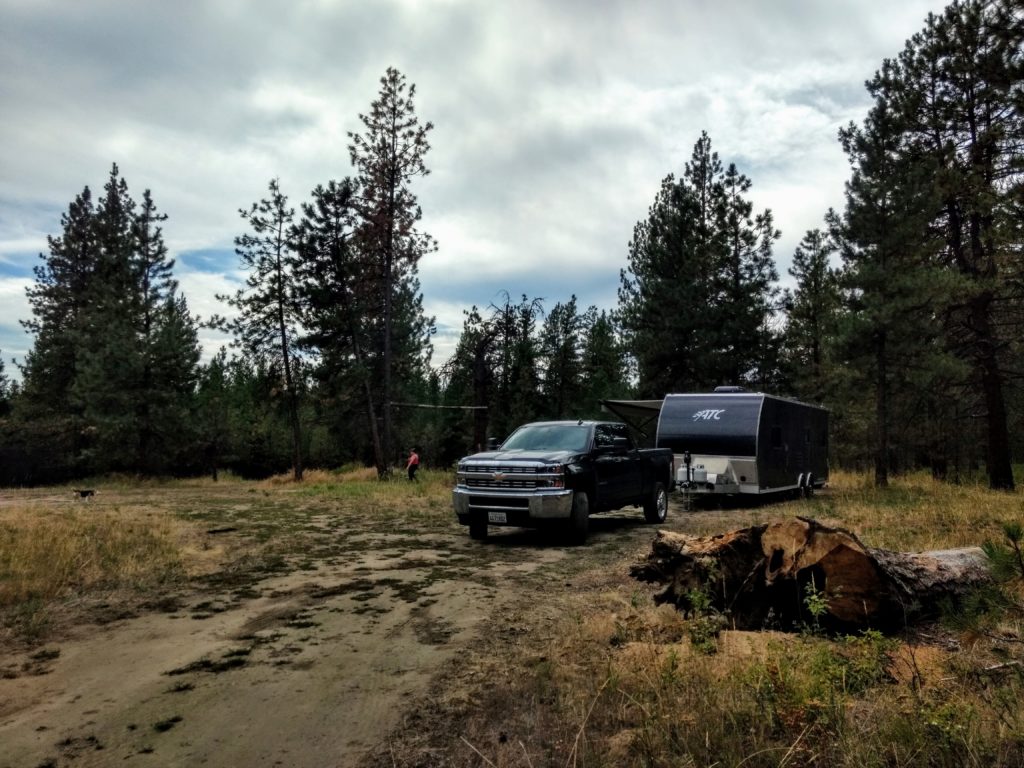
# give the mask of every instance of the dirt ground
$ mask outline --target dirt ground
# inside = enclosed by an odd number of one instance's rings
[[[526,640],[550,634],[573,597],[612,581],[626,582],[628,565],[646,551],[654,532],[637,509],[593,517],[591,539],[585,547],[566,547],[542,532],[496,528],[487,542],[474,542],[434,500],[432,513],[393,520],[359,513],[360,503],[258,494],[239,499],[237,488],[212,495],[170,486],[158,492],[115,493],[96,505],[162,504],[168,510],[194,509],[195,522],[217,546],[276,537],[290,541],[273,560],[191,581],[186,587],[133,604],[85,610],[52,631],[43,645],[0,647],[0,768],[77,765],[344,766],[397,764],[391,750],[425,749],[438,742],[431,730],[453,728],[450,717],[482,690],[502,683],[492,677],[496,658],[505,675],[515,675]],[[686,513],[672,507],[666,528],[685,531],[724,530],[724,524],[749,524],[756,513],[746,511]],[[292,527],[286,530],[267,522],[288,514]],[[437,754],[424,764],[444,764]],[[0,504],[17,499],[6,493]]]

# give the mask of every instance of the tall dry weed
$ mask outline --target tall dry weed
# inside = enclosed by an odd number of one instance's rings
[[[974,483],[954,484],[937,480],[923,472],[892,478],[887,488],[875,488],[870,474],[837,471],[832,474],[829,493],[815,499],[807,514],[837,521],[856,532],[868,545],[904,551],[940,549],[980,545],[986,539],[1002,539],[1002,527],[1005,522],[1024,519],[1024,493],[993,492],[982,485]]]
[[[179,576],[184,570],[179,526],[167,519],[142,519],[113,510],[80,507],[74,511],[27,505],[7,507],[0,518],[0,608],[34,600],[52,600],[99,587],[137,587],[154,586]]]

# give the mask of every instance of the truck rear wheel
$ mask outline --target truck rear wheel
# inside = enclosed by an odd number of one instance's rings
[[[478,540],[485,540],[488,535],[488,524],[486,518],[481,515],[471,517],[469,525],[469,534],[471,539]]]
[[[656,482],[653,487],[650,495],[644,504],[644,513],[646,521],[650,523],[663,523],[667,517],[668,498],[666,489],[664,483]]]
[[[570,543],[575,544],[582,544],[586,541],[589,530],[589,498],[585,492],[577,491],[573,493],[572,509],[568,524],[567,532]]]

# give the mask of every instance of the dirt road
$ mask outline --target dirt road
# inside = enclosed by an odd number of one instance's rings
[[[158,496],[167,511],[194,517],[218,543],[232,537],[289,540],[282,554],[253,567],[221,572],[124,612],[130,615],[101,625],[87,622],[65,627],[43,646],[2,651],[0,661],[0,768],[72,765],[355,766],[375,747],[379,754],[389,735],[430,688],[445,685],[435,677],[455,660],[483,652],[481,642],[512,613],[526,611],[521,632],[531,632],[530,606],[542,606],[546,595],[572,590],[574,575],[595,568],[619,567],[646,546],[653,532],[636,510],[593,518],[593,537],[585,548],[568,548],[535,531],[500,530],[487,543],[472,542],[436,498],[427,503],[428,512],[393,520],[359,513],[360,502],[274,496],[239,499],[232,490],[200,499],[170,487]],[[111,505],[155,504],[151,494],[107,500]]]

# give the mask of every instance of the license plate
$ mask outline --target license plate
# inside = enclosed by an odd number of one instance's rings
[[[488,523],[507,523],[507,517],[506,513],[502,512],[495,512],[491,511],[493,512],[488,512]]]

